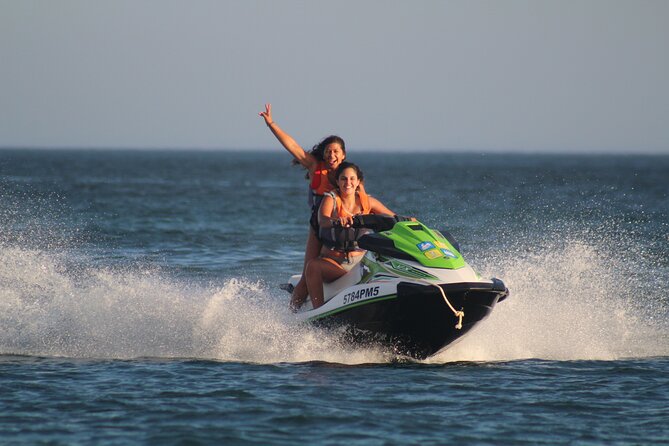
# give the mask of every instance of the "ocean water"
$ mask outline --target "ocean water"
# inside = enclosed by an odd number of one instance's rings
[[[364,168],[367,189],[397,213],[415,216],[430,226],[448,230],[459,240],[466,260],[483,275],[502,278],[512,293],[476,331],[446,351],[425,361],[411,361],[379,351],[342,345],[335,336],[295,324],[287,307],[288,296],[277,285],[301,269],[308,215],[304,175],[281,149],[264,152],[41,150],[0,150],[0,444],[165,444],[169,445],[236,444],[402,445],[407,444],[603,444],[630,445],[669,444],[669,156],[386,153],[349,153],[349,158]]]

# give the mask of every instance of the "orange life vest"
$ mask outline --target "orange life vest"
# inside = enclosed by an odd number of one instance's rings
[[[310,188],[313,194],[318,196],[322,196],[326,193],[329,192],[335,188],[330,182],[328,175],[328,170],[325,166],[325,162],[322,161],[317,164],[315,171],[312,174],[312,176],[310,184]]]
[[[332,196],[335,201],[335,208],[334,206],[335,215],[331,216],[334,218],[343,217],[351,217],[355,216],[352,214],[343,207],[343,203],[338,193],[338,192],[333,191],[328,194]],[[369,197],[366,193],[363,186],[361,184],[357,192],[357,196],[360,200],[361,210],[360,214],[370,214],[371,208]]]

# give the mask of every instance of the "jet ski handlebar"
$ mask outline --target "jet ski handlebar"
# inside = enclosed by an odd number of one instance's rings
[[[353,217],[352,228],[367,228],[377,232],[386,231],[392,229],[397,222],[402,221],[408,221],[412,218],[397,215],[379,214],[361,214]]]

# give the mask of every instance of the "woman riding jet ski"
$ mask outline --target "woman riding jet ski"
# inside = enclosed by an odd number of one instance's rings
[[[324,282],[332,282],[351,270],[365,251],[351,247],[339,247],[332,233],[335,223],[339,228],[351,226],[353,215],[364,214],[394,213],[378,200],[367,195],[360,186],[364,176],[357,165],[349,162],[342,162],[336,170],[335,175],[337,190],[326,193],[321,203],[318,213],[318,223],[320,239],[323,245],[320,252],[320,256],[307,262],[305,269],[306,289],[302,293],[294,292],[292,302],[298,308],[306,299],[308,293],[314,308],[323,304],[324,300],[322,291]]]
[[[422,359],[437,353],[468,332],[491,312],[494,306],[508,296],[508,290],[500,279],[483,280],[461,257],[458,244],[449,234],[430,229],[420,222],[390,215],[372,214],[351,216],[338,213],[337,224],[322,224],[321,235],[327,248],[339,254],[313,260],[306,268],[306,278],[311,300],[297,310],[297,319],[332,329],[340,329],[346,342],[382,345],[395,353]],[[283,288],[291,292],[301,277],[296,274]],[[332,197],[338,212],[345,206]],[[367,212],[373,208],[362,205],[361,212]],[[343,166],[342,171],[351,170],[351,166]]]

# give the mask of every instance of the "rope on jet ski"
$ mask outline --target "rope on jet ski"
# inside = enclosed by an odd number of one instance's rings
[[[462,329],[462,323],[464,316],[464,311],[460,310],[459,311],[455,309],[448,299],[442,287],[436,284],[425,281],[420,281],[428,285],[436,287],[440,292],[444,300],[448,306],[454,314],[457,319],[458,317],[458,322],[455,326],[456,329]]]

